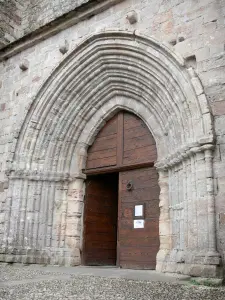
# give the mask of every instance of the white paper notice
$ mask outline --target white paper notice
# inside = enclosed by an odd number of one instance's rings
[[[135,205],[135,217],[142,217],[143,215],[143,205]]]
[[[144,220],[134,220],[134,228],[144,228]]]

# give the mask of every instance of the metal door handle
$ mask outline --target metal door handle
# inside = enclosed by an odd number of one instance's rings
[[[133,189],[133,183],[131,179],[127,184],[126,187],[127,190],[130,191]]]

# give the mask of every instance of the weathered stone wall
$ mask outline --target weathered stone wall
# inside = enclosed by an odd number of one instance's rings
[[[43,26],[61,16],[90,1],[91,0],[66,0],[62,1],[54,0],[28,0],[29,3],[25,12],[24,13],[24,19],[23,24],[24,34],[27,34]]]
[[[218,248],[223,258],[225,254],[225,208],[224,199],[225,175],[224,171],[225,153],[225,63],[224,47],[225,27],[224,21],[225,13],[225,2],[221,0],[206,0],[202,1],[190,0],[186,1],[180,0],[168,1],[148,0],[139,1],[125,0],[119,4],[72,27],[66,29],[60,33],[47,39],[0,64],[0,80],[0,120],[2,129],[0,133],[0,165],[1,169],[0,178],[0,200],[1,204],[0,221],[0,241],[3,237],[4,229],[3,223],[6,211],[10,209],[10,200],[6,199],[7,183],[5,172],[10,152],[23,120],[40,86],[64,57],[58,49],[67,42],[70,50],[74,49],[79,42],[90,34],[106,29],[112,28],[126,30],[137,30],[146,35],[154,38],[171,46],[174,51],[186,59],[186,64],[194,67],[202,83],[213,112],[216,137],[216,148],[214,156],[214,182],[216,198],[217,240]],[[133,9],[138,13],[138,22],[132,25],[126,20],[126,14]],[[64,194],[68,187],[59,185],[57,190],[59,201],[65,198]],[[26,59],[29,63],[29,69],[22,72],[18,65]],[[40,18],[40,25],[54,17],[53,13],[50,19]],[[40,197],[39,187],[37,187],[37,197]]]
[[[25,3],[21,0],[1,0],[0,3],[0,48],[14,41],[20,37],[21,37],[23,33],[22,24],[22,15],[26,5],[26,0]]]
[[[90,0],[66,0],[62,1],[54,0],[0,0],[0,48],[11,43],[20,38],[32,32],[62,16],[80,7],[89,2],[93,2]],[[98,2],[103,2],[104,0]]]

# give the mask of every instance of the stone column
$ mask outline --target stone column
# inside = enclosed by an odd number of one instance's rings
[[[214,192],[213,171],[213,145],[206,145],[203,147],[205,151],[204,153],[205,155],[205,162],[206,182],[207,202],[208,224],[208,249],[206,261],[212,264],[219,264],[219,253],[217,252],[216,245],[216,220],[215,201]]]
[[[189,252],[192,247],[192,241],[193,237],[192,230],[192,204],[191,206],[192,200],[192,191],[191,182],[192,178],[191,169],[191,161],[189,156],[188,159],[186,161],[186,181],[187,185],[186,194],[186,200],[185,198],[186,203],[186,207],[187,211],[186,210],[187,222],[187,239],[186,243],[187,251]]]
[[[213,171],[213,145],[204,145],[204,146],[193,148],[192,151],[194,153],[195,163],[196,185],[196,191],[193,195],[192,203],[194,204],[193,211],[196,215],[195,206],[197,211],[197,227],[195,230],[197,233],[197,246],[195,245],[189,244],[185,261],[189,266],[189,274],[193,276],[197,276],[214,277],[221,276],[221,268],[219,267],[220,261],[220,256],[216,249],[216,226],[215,203],[214,194]]]
[[[81,264],[81,249],[82,227],[82,220],[81,220],[83,208],[84,184],[84,179],[77,177],[74,181],[70,183],[67,196],[67,211],[66,222],[65,239],[66,245],[65,245],[69,252],[70,259],[67,262],[67,258],[65,261],[66,265],[70,265],[73,266]]]
[[[160,195],[159,198],[160,202],[159,203],[160,211],[159,226],[160,248],[160,249],[157,255],[157,261],[156,270],[159,271],[164,271],[164,262],[166,262],[167,255],[168,255],[171,249],[171,234],[170,230],[171,224],[170,225],[169,204],[169,197],[168,176],[168,172],[160,169],[158,170],[159,176]]]
[[[186,152],[183,156],[182,166],[183,168],[183,193],[184,211],[184,233],[183,231],[184,237],[184,250],[186,254],[188,242],[188,210],[187,193],[187,169],[186,171],[187,165],[187,156]]]

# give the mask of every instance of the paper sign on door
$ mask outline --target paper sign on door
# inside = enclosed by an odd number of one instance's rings
[[[134,220],[134,228],[144,228],[144,220]]]
[[[143,205],[135,205],[135,217],[143,217]]]

